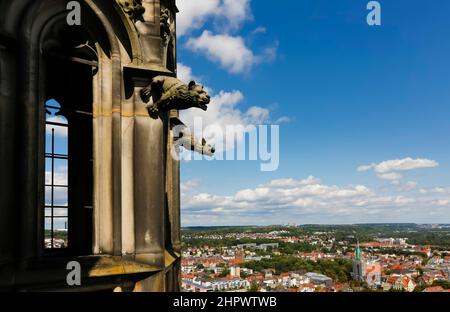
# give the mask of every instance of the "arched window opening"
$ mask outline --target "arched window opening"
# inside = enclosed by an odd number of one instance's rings
[[[85,42],[92,42],[81,29],[73,29],[62,26],[61,33],[60,47],[55,46],[44,53],[45,93],[45,213],[43,218],[44,228],[44,247],[50,256],[53,252],[75,255],[92,255],[93,231],[93,169],[94,165],[93,154],[93,77],[98,73],[98,63],[92,59],[95,53]]]
[[[60,104],[56,100],[52,99],[45,102],[46,122],[45,151],[45,249],[68,248],[68,243],[68,164],[68,122],[66,118],[62,113]]]

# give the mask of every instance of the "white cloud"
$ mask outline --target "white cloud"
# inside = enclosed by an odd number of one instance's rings
[[[450,188],[438,187],[436,187],[431,189],[431,192],[439,194],[450,194]]]
[[[239,91],[235,90],[230,92],[222,91],[211,97],[211,101],[206,112],[198,110],[190,110],[182,111],[180,115],[182,120],[194,131],[195,120],[201,120],[202,124],[203,135],[211,145],[215,146],[216,153],[220,153],[226,150],[233,150],[235,146],[225,145],[226,142],[222,141],[223,137],[214,135],[219,132],[225,134],[227,129],[236,136],[238,144],[242,142],[246,131],[246,127],[250,125],[257,125],[262,124],[269,119],[269,110],[259,107],[252,107],[245,111],[241,111],[237,106],[244,98],[243,94]],[[194,135],[199,134],[194,132]]]
[[[444,222],[448,221],[448,206],[450,206],[450,198],[438,194],[433,197],[418,192],[414,195],[405,196],[393,193],[395,189],[388,190],[392,194],[378,193],[364,185],[354,185],[342,186],[325,184],[315,177],[311,176],[304,179],[297,179],[289,178],[272,180],[253,188],[242,189],[234,194],[221,196],[204,193],[182,197],[182,206],[183,222],[187,225],[207,224],[212,225],[254,224],[305,223],[362,222],[426,222],[430,216],[438,217]]]
[[[188,31],[202,27],[208,18],[215,15],[219,10],[220,0],[177,0],[177,6],[180,11],[177,17],[177,35],[181,36],[185,35]]]
[[[296,180],[291,178],[285,179],[275,179],[271,181],[267,184],[266,185],[270,187],[294,187],[308,185],[319,184],[321,180],[313,176],[308,176],[307,178],[300,180]]]
[[[402,177],[403,176],[395,172],[390,172],[388,173],[380,173],[376,175],[380,178],[380,179],[392,181],[396,181],[401,179]]]
[[[450,204],[450,200],[444,199],[439,199],[441,200],[437,200],[432,203],[436,205],[439,206],[446,206]]]
[[[183,191],[189,191],[194,190],[199,188],[201,184],[199,180],[191,180],[180,184],[180,189]]]
[[[403,196],[397,196],[394,201],[397,204],[401,205],[405,204],[414,203],[416,202],[416,199],[412,198],[408,198]]]
[[[257,61],[257,59],[251,50],[246,45],[242,37],[238,36],[232,36],[225,34],[214,35],[209,31],[205,30],[199,38],[191,38],[187,41],[186,46],[193,51],[202,53],[210,60],[219,64],[224,69],[232,73],[240,73],[249,70]]]
[[[231,73],[240,73],[248,71],[253,65],[265,62],[271,62],[276,59],[279,43],[277,41],[257,55],[247,46],[243,37],[232,33],[239,29],[244,21],[253,19],[250,4],[251,0],[179,0],[177,4],[180,10],[177,20],[177,33],[180,38],[193,30],[202,29],[202,35],[191,35],[186,42],[186,47],[192,51],[204,55],[207,59],[220,65],[220,67]],[[266,32],[265,27],[259,26],[250,34],[253,35]],[[213,24],[207,24],[210,20]]]
[[[278,124],[288,123],[292,121],[291,120],[290,118],[286,116],[283,116],[279,118],[273,123]]]
[[[200,79],[192,74],[192,69],[188,66],[187,66],[182,63],[178,63],[177,66],[177,78],[187,84],[191,81],[196,81],[198,84],[200,81]]]
[[[177,32],[178,36],[182,36],[193,30],[200,29],[208,20],[212,20],[216,26],[215,28],[224,32],[228,32],[238,29],[243,22],[252,19],[252,14],[250,6],[250,0],[177,0],[177,5],[180,10],[179,14],[177,16]]]
[[[365,165],[358,167],[358,171],[367,171],[373,169],[377,173],[381,173],[381,174],[390,172],[395,171],[403,171],[416,169],[423,168],[431,168],[436,167],[440,164],[433,160],[417,158],[419,159],[412,159],[411,157],[407,157],[407,158],[391,160],[384,161],[378,164]]]
[[[52,129],[54,129],[54,133],[56,137],[65,138],[68,136],[68,128],[64,126],[52,125],[46,125],[46,135],[50,137],[52,133]],[[46,121],[56,123],[63,124],[67,124],[67,120],[65,117],[61,116],[54,116],[46,119]]]
[[[432,168],[436,167],[440,164],[433,160],[426,159],[420,158],[414,159],[410,157],[400,159],[388,160],[381,162],[377,164],[373,163],[369,165],[362,165],[357,168],[357,171],[362,172],[366,172],[372,170],[376,173],[378,178],[385,180],[391,181],[392,184],[400,184],[400,180],[404,177],[396,171],[407,171],[416,169],[427,168]]]
[[[254,35],[259,34],[266,33],[266,28],[261,26],[257,27],[257,28],[253,30],[252,34]]]
[[[53,195],[52,192],[52,188],[48,186],[45,187],[45,199],[46,205],[50,205],[52,196],[53,196],[54,205],[62,206],[66,206],[68,201],[68,191],[67,187],[61,187],[68,185],[68,166],[56,166],[53,175],[53,185],[59,185],[53,188]],[[52,185],[52,171],[45,171],[45,185]]]
[[[223,2],[220,10],[225,17],[227,21],[228,26],[231,30],[239,28],[241,23],[246,20],[250,20],[253,18],[251,10],[250,5],[251,0],[223,0]]]
[[[202,135],[207,139],[209,144],[214,145],[218,154],[226,149],[233,149],[235,146],[224,146],[224,142],[217,139],[214,135],[214,129],[220,129],[224,134],[227,127],[236,126],[233,131],[237,138],[237,143],[242,142],[245,131],[245,127],[249,125],[258,125],[266,123],[270,120],[270,113],[269,109],[257,106],[252,106],[246,110],[239,109],[238,105],[244,101],[244,96],[239,90],[225,91],[222,90],[216,94],[212,94],[212,91],[206,87],[211,96],[211,101],[206,112],[196,109],[186,110],[180,112],[180,117],[193,131],[194,121],[196,118],[200,118],[202,123],[202,130],[208,128],[212,130],[211,133],[206,132]],[[194,77],[191,70],[188,66],[181,64],[177,64],[181,68],[184,79]]]
[[[445,219],[446,214],[445,210],[450,204],[450,198],[440,197],[430,197],[418,192],[413,196],[407,196],[395,194],[379,194],[372,189],[364,185],[354,185],[342,186],[325,184],[313,176],[302,179],[289,178],[272,180],[256,187],[243,189],[231,195],[219,196],[206,193],[200,193],[193,196],[184,196],[182,210],[184,223],[189,225],[202,224],[269,224],[293,222],[299,223],[366,222],[386,222],[409,221],[412,216],[416,220],[425,220],[429,215],[441,216]],[[395,192],[392,188],[389,192]]]
[[[269,118],[270,112],[268,109],[256,106],[253,106],[248,109],[246,113],[245,112],[246,119],[253,121],[257,121],[262,124],[263,123],[267,122]]]
[[[62,166],[55,168],[53,175],[54,183],[54,185],[68,185],[68,170],[67,166]],[[45,174],[45,184],[50,185],[52,181],[52,172],[50,171],[46,171]]]
[[[371,170],[374,166],[374,164],[370,164],[372,165],[363,165],[358,167],[357,170],[357,171],[361,172],[365,172]]]
[[[186,44],[186,47],[192,51],[202,54],[211,61],[219,64],[221,68],[231,73],[239,73],[246,72],[249,70],[256,64],[271,62],[275,59],[277,54],[279,43],[275,42],[272,46],[268,47],[259,55],[255,55],[247,46],[243,38],[239,36],[234,36],[227,34],[214,34],[206,29],[199,37],[189,39]]]

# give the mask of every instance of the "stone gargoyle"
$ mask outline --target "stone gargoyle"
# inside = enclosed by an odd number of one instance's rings
[[[207,110],[207,106],[210,102],[210,97],[201,85],[199,85],[192,81],[187,85],[178,79],[173,77],[165,76],[157,76],[152,79],[150,86],[142,89],[140,95],[143,102],[148,103],[152,97],[154,102],[149,104],[146,107],[151,117],[155,118],[164,111],[168,111],[174,109],[179,110],[183,110],[191,108],[199,108],[205,111]]]
[[[215,147],[212,146],[203,138],[199,140],[192,134],[190,129],[177,117],[172,117],[170,120],[170,125],[172,132],[174,136],[174,143],[176,147],[183,147],[187,150],[193,151],[207,156],[213,156],[215,152]]]
[[[142,19],[142,15],[145,13],[145,9],[142,5],[142,1],[140,0],[116,0],[125,13],[128,14],[133,21],[140,20]]]

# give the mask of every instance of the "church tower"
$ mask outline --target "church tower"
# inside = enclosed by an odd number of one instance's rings
[[[352,275],[354,280],[361,282],[365,281],[364,280],[366,269],[366,264],[361,251],[359,244],[357,240],[357,245],[355,249],[355,252],[353,262],[353,268]]]
[[[144,101],[141,91],[154,83],[176,78],[176,0],[0,0],[0,290],[137,291],[176,291],[180,289],[180,185],[179,162],[170,156],[173,148],[172,123],[179,123],[177,107],[159,107],[158,115],[150,117],[147,108],[159,97],[154,95]],[[70,272],[80,275],[80,282],[68,283],[67,277]]]

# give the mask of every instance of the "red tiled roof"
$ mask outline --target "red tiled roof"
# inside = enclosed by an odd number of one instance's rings
[[[239,264],[243,262],[242,259],[240,259],[234,258],[236,259],[232,259],[228,260],[229,263],[234,264]]]
[[[307,283],[303,284],[303,287],[315,288],[315,285],[311,283]]]
[[[182,274],[182,278],[191,279],[195,278],[195,275],[191,274]]]

